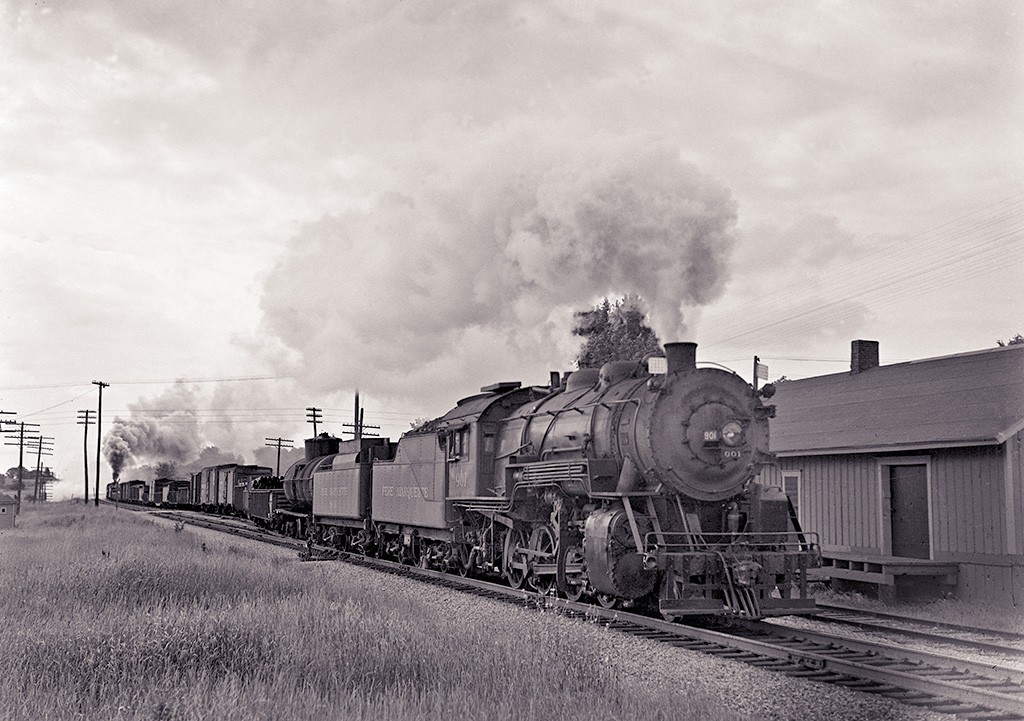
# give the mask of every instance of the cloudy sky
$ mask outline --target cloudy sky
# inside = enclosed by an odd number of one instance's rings
[[[568,369],[578,345],[570,332],[572,312],[607,296],[640,292],[663,339],[697,341],[699,359],[723,363],[748,376],[754,353],[769,364],[771,378],[811,376],[848,369],[850,339],[878,339],[883,363],[982,349],[1024,330],[1024,18],[1016,2],[631,3],[435,1],[302,3],[0,0],[0,406],[56,438],[52,466],[69,480],[60,494],[81,493],[82,443],[76,410],[96,407],[96,380],[105,380],[104,419],[140,444],[131,462],[188,461],[209,444],[249,460],[267,436],[303,438],[305,406],[323,407],[327,430],[340,431],[359,387],[368,420],[395,436],[416,416],[435,416],[485,383],[507,379],[545,383],[548,369]],[[16,465],[16,449],[7,448],[3,468]]]

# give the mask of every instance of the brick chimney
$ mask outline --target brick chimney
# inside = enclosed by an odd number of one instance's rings
[[[851,344],[851,374],[855,374],[879,366],[879,342],[870,340],[854,340]]]

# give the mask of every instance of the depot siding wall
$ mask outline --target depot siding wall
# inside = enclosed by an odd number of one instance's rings
[[[978,556],[1006,554],[1008,549],[1005,506],[1006,488],[1004,481],[1004,446],[983,446],[971,448],[935,450],[931,455],[932,527],[933,556],[938,560],[972,560],[970,556]]]
[[[932,559],[960,563],[958,596],[964,599],[993,600],[1016,603],[1024,600],[1024,431],[1000,445],[939,449],[887,455],[863,454],[791,457],[778,458],[777,466],[763,470],[760,481],[783,488],[783,472],[791,471],[800,473],[799,509],[803,529],[818,532],[823,552],[861,553],[866,557],[886,554],[882,538],[889,510],[881,464],[892,461],[921,459],[928,465]]]
[[[880,554],[879,541],[879,501],[876,464],[873,456],[839,455],[779,459],[778,465],[761,476],[764,482],[782,487],[782,473],[787,470],[800,472],[799,499],[799,515],[804,529],[818,533],[823,550]]]

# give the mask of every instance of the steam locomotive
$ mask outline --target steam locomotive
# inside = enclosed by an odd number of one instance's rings
[[[752,482],[762,466],[773,461],[768,449],[768,423],[775,407],[762,403],[774,390],[769,384],[758,392],[730,370],[696,366],[696,343],[667,343],[664,356],[553,375],[548,386],[523,387],[518,383],[496,383],[459,402],[451,411],[404,434],[397,442],[379,438],[337,439],[324,434],[306,441],[306,457],[289,468],[283,478],[284,499],[272,514],[275,524],[318,543],[444,571],[504,578],[511,586],[574,599],[593,598],[605,606],[649,606],[668,619],[698,615],[735,615],[749,618],[811,612],[815,604],[807,592],[807,570],[821,564],[816,535],[802,531],[787,497],[781,490]]]

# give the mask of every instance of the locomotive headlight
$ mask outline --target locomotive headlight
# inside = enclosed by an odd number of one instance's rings
[[[744,442],[743,431],[742,425],[738,422],[734,421],[729,421],[722,427],[721,434],[722,442],[726,445],[732,447],[740,445]]]

